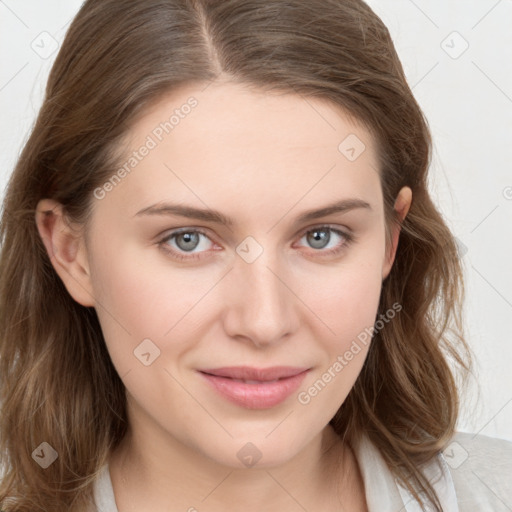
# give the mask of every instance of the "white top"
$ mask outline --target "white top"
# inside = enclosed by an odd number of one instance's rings
[[[433,484],[443,508],[443,512],[512,512],[512,442],[480,435],[457,433],[437,457],[442,467],[442,473],[434,459],[423,470]],[[369,512],[421,512],[421,508],[407,490],[398,484],[375,445],[365,436],[360,445],[353,447],[363,478],[367,503]],[[119,512],[116,505],[108,465],[104,465],[95,486],[94,495],[97,506],[96,512]]]

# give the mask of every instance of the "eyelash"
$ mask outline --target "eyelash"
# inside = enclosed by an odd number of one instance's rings
[[[200,259],[202,258],[201,253],[189,253],[189,255],[185,256],[180,252],[173,249],[169,249],[167,242],[181,234],[188,233],[197,233],[202,235],[209,239],[209,236],[203,230],[196,228],[185,228],[171,232],[157,243],[157,244],[161,249],[172,256],[172,257],[182,261],[190,261]],[[321,253],[321,256],[335,256],[355,241],[355,235],[326,225],[323,225],[314,227],[302,232],[300,239],[312,232],[326,230],[337,234],[344,238],[344,242],[342,245],[335,248],[323,251],[320,248],[317,252]]]

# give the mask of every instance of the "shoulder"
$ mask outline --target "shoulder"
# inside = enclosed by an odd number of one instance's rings
[[[442,452],[453,481],[460,510],[470,512],[484,510],[502,511],[512,510],[512,442],[507,440],[469,433],[457,432],[446,445]]]

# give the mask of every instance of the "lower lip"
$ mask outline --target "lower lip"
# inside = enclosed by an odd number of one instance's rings
[[[199,372],[213,387],[217,391],[228,400],[240,406],[250,409],[267,409],[276,406],[285,400],[295,391],[299,388],[306,375],[309,370],[303,372],[294,376],[267,383],[251,384],[238,381],[229,378],[216,376]]]

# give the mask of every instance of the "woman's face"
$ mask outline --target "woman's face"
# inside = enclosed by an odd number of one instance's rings
[[[368,350],[368,330],[375,323],[382,281],[389,272],[393,253],[386,254],[383,202],[374,143],[367,132],[322,101],[295,95],[265,95],[237,84],[215,84],[181,88],[147,112],[131,130],[120,172],[95,192],[94,207],[84,260],[87,271],[83,286],[91,291],[90,305],[96,308],[110,356],[127,390],[130,421],[139,438],[159,446],[183,445],[222,464],[239,467],[257,462],[263,468],[292,458],[320,434],[346,398],[361,369]],[[308,371],[277,383],[242,383],[228,377],[207,377],[201,371],[240,366],[261,369],[285,366]],[[343,201],[357,201],[352,208],[327,210],[317,216],[310,213]],[[284,375],[279,369],[276,375],[266,375],[267,380]],[[244,374],[251,380],[266,377]]]

